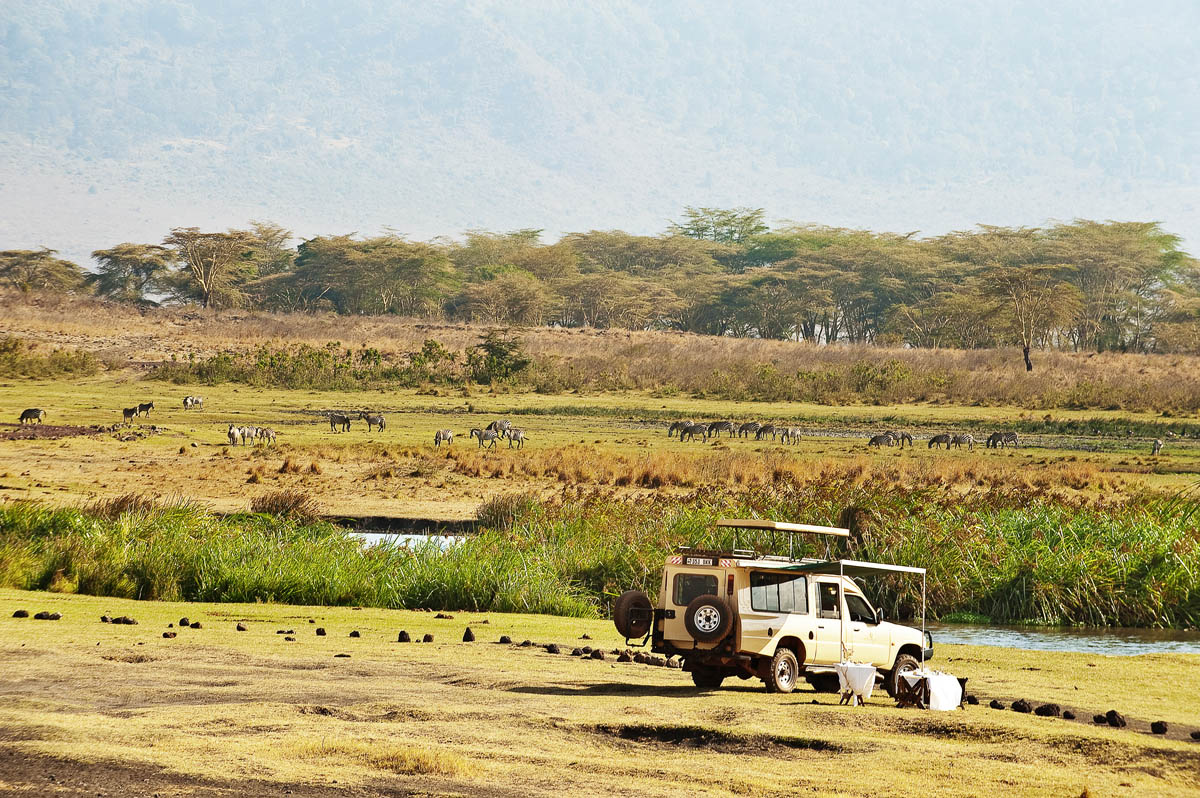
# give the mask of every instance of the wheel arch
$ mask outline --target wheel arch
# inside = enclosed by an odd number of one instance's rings
[[[783,637],[776,643],[775,650],[782,648],[787,648],[793,651],[801,668],[805,665],[806,651],[803,641],[798,637],[789,635]]]
[[[901,646],[897,651],[895,656],[892,661],[890,670],[895,667],[895,662],[901,656],[907,654],[915,658],[918,662],[922,662],[922,650],[920,646],[912,643],[908,643]]]

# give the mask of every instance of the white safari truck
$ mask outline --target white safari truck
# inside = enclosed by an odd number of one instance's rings
[[[653,653],[679,656],[698,688],[718,688],[726,677],[761,678],[770,692],[791,693],[802,675],[819,691],[836,692],[839,682],[832,666],[846,660],[875,665],[889,693],[895,695],[899,673],[916,669],[932,656],[932,638],[924,628],[924,595],[922,596],[922,629],[887,622],[868,600],[853,577],[879,573],[921,574],[923,594],[925,569],[847,560],[794,559],[790,556],[768,556],[737,548],[725,552],[682,548],[664,564],[657,607],[643,591],[625,591],[614,604],[614,625],[630,646],[650,643]],[[765,529],[788,533],[848,536],[848,529],[757,520],[721,520],[717,526]]]

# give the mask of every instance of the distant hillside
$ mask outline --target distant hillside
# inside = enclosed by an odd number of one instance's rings
[[[53,246],[74,257],[122,240],[157,240],[172,225],[223,227],[262,217],[304,234],[394,229],[421,238],[471,228],[509,229],[546,224],[552,233],[617,225],[634,232],[660,232],[685,204],[764,206],[773,217],[935,234],[985,221],[1010,225],[1070,217],[1158,219],[1195,250],[1200,237],[1200,91],[1191,38],[1200,25],[1200,5],[1161,2],[1148,11],[1131,4],[846,4],[662,3],[545,4],[466,2],[395,4],[316,0],[307,3],[8,0],[0,33],[0,247]]]

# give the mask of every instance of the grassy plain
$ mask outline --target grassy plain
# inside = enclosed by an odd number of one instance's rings
[[[787,696],[767,695],[756,682],[733,682],[718,692],[698,692],[679,670],[579,658],[494,642],[505,633],[515,640],[610,649],[621,644],[608,621],[462,612],[444,621],[422,612],[343,608],[156,602],[0,590],[0,792],[34,792],[52,782],[57,794],[119,793],[213,795],[380,795],[771,795],[791,793],[852,796],[1067,795],[1200,795],[1200,748],[1186,733],[1200,726],[1200,699],[1189,687],[1200,656],[1162,654],[1128,658],[939,645],[935,665],[967,678],[982,703],[947,715],[897,709],[878,692],[863,708],[838,707],[835,696],[802,690]],[[1019,697],[1075,709],[1080,722],[988,709],[991,697],[1008,703]],[[1125,730],[1093,726],[1089,718],[1114,707],[1131,720]],[[10,618],[15,609],[62,611],[58,623]],[[174,629],[175,640],[160,637],[181,615],[202,623],[203,629]],[[434,643],[394,643],[400,630],[434,634]],[[101,625],[100,614],[134,616],[137,626]],[[1172,727],[1166,739],[1148,734],[1148,721],[1162,719]],[[468,625],[479,640],[459,643]]]

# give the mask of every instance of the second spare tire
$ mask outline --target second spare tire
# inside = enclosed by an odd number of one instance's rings
[[[613,619],[618,633],[627,639],[644,637],[650,630],[652,618],[652,605],[646,593],[639,590],[628,590],[621,594],[614,604]]]
[[[732,608],[726,600],[716,595],[708,594],[695,598],[687,607],[684,618],[685,628],[694,639],[700,642],[717,642],[726,637],[732,628],[733,620]]]

